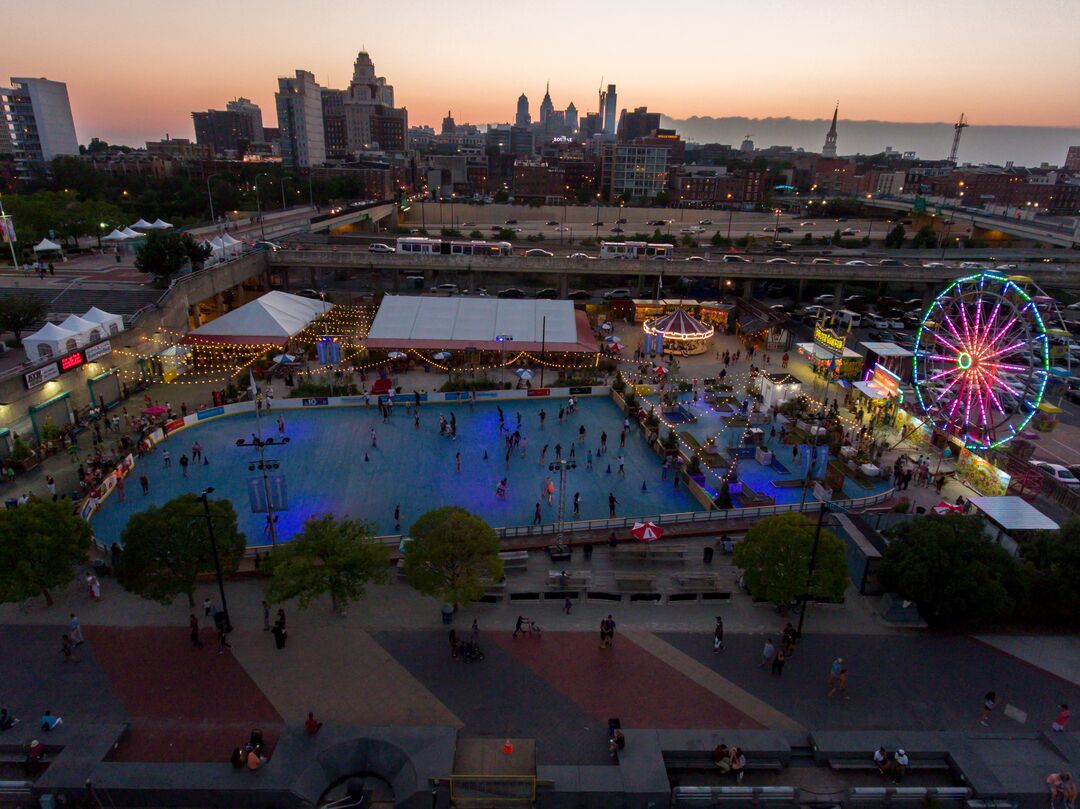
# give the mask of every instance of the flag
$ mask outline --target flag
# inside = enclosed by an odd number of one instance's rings
[[[0,216],[0,241],[12,243],[17,241],[13,219],[10,215]]]

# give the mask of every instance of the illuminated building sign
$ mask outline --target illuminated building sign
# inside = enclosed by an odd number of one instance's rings
[[[38,387],[49,381],[57,378],[60,374],[59,366],[56,362],[52,362],[47,365],[37,369],[24,375],[25,385],[28,390]]]
[[[107,340],[88,347],[82,351],[86,362],[92,362],[112,352],[111,343]]]
[[[84,355],[80,352],[75,352],[75,353],[67,355],[61,358],[60,363],[60,371],[65,372],[81,365],[85,362]]]
[[[837,354],[842,354],[845,347],[845,338],[837,335],[836,333],[817,324],[814,329],[813,339],[815,343]]]
[[[869,381],[876,387],[887,393],[891,398],[899,395],[900,378],[894,373],[879,363],[875,363],[872,375]]]

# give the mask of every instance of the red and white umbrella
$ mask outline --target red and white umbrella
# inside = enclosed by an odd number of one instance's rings
[[[653,542],[659,540],[663,535],[663,529],[651,522],[639,523],[634,524],[631,533],[639,542]]]
[[[624,347],[622,343],[615,342],[608,344],[609,351],[616,352],[621,351]]]
[[[668,369],[661,366],[656,366],[653,370],[654,374],[662,376],[668,374]]]

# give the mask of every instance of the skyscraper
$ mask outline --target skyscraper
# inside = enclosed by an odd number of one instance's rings
[[[226,111],[239,114],[249,121],[249,130],[252,142],[264,142],[263,122],[261,108],[247,98],[240,97],[226,103]]]
[[[545,95],[541,103],[539,110],[539,123],[542,127],[546,124],[548,117],[554,110],[554,106],[549,93],[549,83],[545,90]]]
[[[579,126],[578,115],[578,111],[572,101],[565,110],[565,126],[569,133],[577,132]]]
[[[216,155],[228,151],[243,152],[250,143],[256,140],[252,130],[251,118],[239,112],[228,110],[208,110],[204,112],[192,112],[197,145],[210,146]],[[262,138],[262,129],[260,124],[258,139]]]
[[[4,135],[0,136],[0,144],[14,155],[17,175],[21,179],[29,179],[32,165],[42,165],[61,155],[77,155],[79,150],[66,84],[42,78],[27,78],[11,77],[11,88],[0,87],[0,127],[5,129]]]
[[[388,84],[385,78],[376,76],[374,65],[368,53],[362,50],[355,59],[352,79],[343,99],[349,153],[353,154],[376,147],[390,151],[404,151],[406,147],[407,111],[403,108],[394,108],[394,87]]]
[[[616,117],[617,101],[616,84],[609,84],[603,99],[603,132],[607,135],[614,135],[616,131]]]
[[[837,137],[836,127],[837,123],[838,106],[837,102],[830,128],[827,132],[824,145],[821,152],[821,156],[827,158],[835,158],[837,154],[837,147],[836,143]]]
[[[515,126],[528,126],[531,122],[531,116],[529,108],[529,101],[526,95],[522,92],[517,102],[517,109],[515,119]]]
[[[282,77],[278,79],[279,89],[275,96],[281,143],[282,164],[290,168],[306,168],[323,164],[326,158],[323,122],[322,89],[317,83],[313,74],[303,70],[297,70],[294,78]]]

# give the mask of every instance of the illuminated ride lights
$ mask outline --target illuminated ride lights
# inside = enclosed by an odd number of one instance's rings
[[[937,296],[924,315],[917,332],[913,361],[913,382],[919,404],[936,428],[963,441],[967,449],[988,451],[1018,436],[1040,406],[1050,370],[1050,349],[1042,309],[1054,306],[1029,279],[984,272],[958,279]]]

